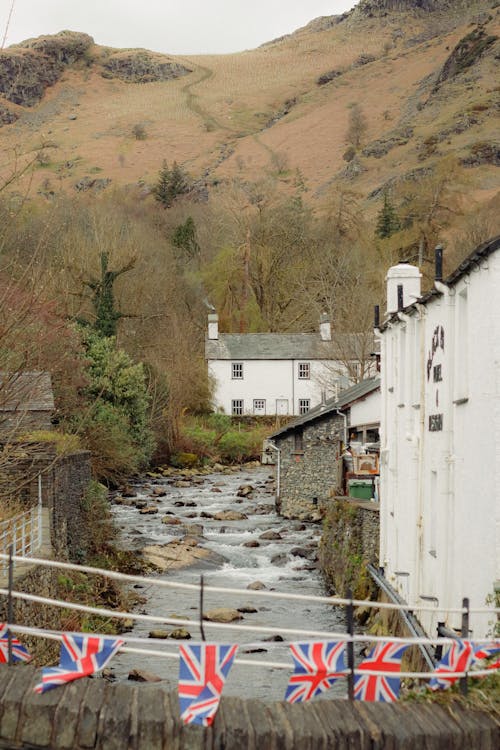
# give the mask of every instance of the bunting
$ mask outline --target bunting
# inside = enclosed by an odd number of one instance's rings
[[[15,662],[22,661],[26,662],[30,660],[31,656],[27,650],[14,635],[11,634],[11,646],[12,660]],[[9,658],[8,647],[8,643],[9,629],[7,625],[3,623],[0,623],[0,663],[8,663]]]
[[[62,638],[59,665],[58,667],[46,668],[42,669],[42,681],[35,686],[34,692],[41,693],[58,686],[95,673],[103,669],[125,641],[115,638],[96,636],[84,636],[63,634]]]
[[[370,671],[391,672],[400,673],[402,655],[409,646],[389,642],[377,644],[359,666],[359,670],[368,672],[366,674],[356,675],[354,679],[354,700],[389,702],[395,701],[399,698],[400,680],[399,676],[388,676],[369,674]]]
[[[294,673],[290,676],[284,699],[291,703],[307,701],[330,688],[337,679],[344,676],[345,668],[344,656],[345,652],[345,642],[333,641],[322,641],[316,642],[290,643],[290,650],[295,666]]]
[[[208,727],[212,724],[218,708],[224,684],[232,665],[238,646],[230,645],[201,643],[188,645],[180,644],[180,664],[178,689],[181,718],[185,724],[193,723]]]
[[[429,688],[432,690],[447,689],[459,679],[459,677],[450,676],[450,673],[464,673],[468,671],[474,659],[474,655],[472,645],[470,641],[457,639],[450,647],[435,669],[435,675],[429,682]]]

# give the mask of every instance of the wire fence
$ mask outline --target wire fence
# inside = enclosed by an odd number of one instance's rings
[[[250,642],[245,640],[251,632],[259,636],[278,634],[289,639],[340,641],[346,643],[348,668],[339,674],[346,676],[350,682],[359,674],[394,677],[394,671],[357,669],[354,662],[353,645],[389,643],[412,646],[447,646],[457,642],[458,637],[403,637],[354,633],[354,608],[359,606],[404,611],[434,611],[427,605],[409,605],[339,597],[331,597],[260,590],[252,590],[250,596],[265,599],[281,599],[293,602],[304,601],[345,607],[347,632],[336,632],[312,629],[290,628],[242,623],[223,623],[206,620],[203,607],[205,593],[231,594],[249,597],[249,589],[205,585],[202,575],[199,583],[189,584],[173,580],[135,575],[59,561],[15,555],[11,549],[9,555],[0,552],[0,558],[9,568],[9,588],[0,588],[0,596],[7,597],[9,629],[14,633],[61,641],[63,633],[59,631],[18,625],[13,620],[13,600],[20,600],[38,604],[117,620],[189,627],[199,628],[201,641],[205,641],[205,630],[215,630],[220,637],[230,632],[230,640],[234,643],[236,633],[238,645],[247,650],[262,647],[262,641]],[[199,620],[174,618],[91,606],[14,590],[13,582],[14,564],[27,562],[46,567],[96,575],[124,583],[191,591],[199,597]],[[125,643],[120,652],[169,659],[179,659],[179,653],[159,648],[165,644],[164,639],[147,638],[148,646],[143,645],[146,639],[126,634],[119,636]],[[450,609],[446,611],[462,614],[463,624],[461,637],[468,638],[468,617],[470,613],[488,613],[498,618],[500,607],[469,608],[468,600],[464,599],[462,607]],[[462,692],[466,692],[468,678],[490,675],[499,669],[477,669],[467,672],[446,672],[441,668],[438,675],[442,679],[461,679]],[[267,660],[236,658],[235,663],[239,665],[291,671],[291,663]],[[438,674],[432,670],[424,672],[397,672],[400,677],[427,681]],[[474,638],[474,644],[497,644],[500,650],[500,639],[491,638]],[[266,650],[280,647],[284,645],[266,641]],[[350,687],[349,698],[353,694]]]

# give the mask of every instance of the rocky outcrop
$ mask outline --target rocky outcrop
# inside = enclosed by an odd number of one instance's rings
[[[400,11],[398,12],[411,11],[441,11],[450,8],[465,8],[467,4],[464,0],[361,0],[356,10],[365,16],[384,15],[389,12]]]
[[[455,77],[476,63],[483,54],[499,37],[492,35],[488,35],[482,27],[478,27],[461,39],[449,56],[443,66],[436,83],[436,88],[442,83]]]
[[[0,126],[5,125],[11,124],[18,119],[18,115],[11,110],[6,106],[0,102]]]
[[[42,98],[46,88],[54,84],[60,77],[65,67],[81,58],[93,44],[93,38],[85,34],[65,31],[52,36],[43,36],[36,39],[29,40],[8,48],[0,53],[0,93],[9,101],[23,106],[30,107],[36,105]]]
[[[117,52],[102,63],[104,69],[102,75],[107,78],[116,78],[131,83],[145,83],[170,80],[189,74],[192,70],[162,55],[151,53],[145,50],[135,50],[130,52]]]

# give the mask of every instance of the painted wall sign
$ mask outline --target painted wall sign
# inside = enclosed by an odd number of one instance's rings
[[[432,415],[429,415],[429,431],[437,432],[438,431],[442,431],[443,427],[443,414],[436,414]]]

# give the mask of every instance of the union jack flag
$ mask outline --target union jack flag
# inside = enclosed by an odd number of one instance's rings
[[[496,643],[490,643],[478,645],[473,643],[474,658],[477,660],[486,659],[497,654],[500,650],[500,642]]]
[[[181,718],[185,724],[192,723],[208,726],[212,724],[218,708],[224,684],[232,665],[238,646],[230,645],[201,643],[188,645],[180,644],[180,664],[178,689]]]
[[[290,643],[290,650],[295,664],[294,673],[290,676],[284,699],[291,703],[307,701],[330,688],[337,679],[344,676],[345,668],[344,656],[345,650],[345,642],[333,641],[320,641],[314,642]]]
[[[452,676],[443,676],[456,672],[460,673],[468,671],[474,659],[474,655],[472,645],[470,641],[458,639],[452,643],[447,652],[435,669],[435,675],[429,682],[429,688],[433,690],[448,688],[460,678]]]
[[[366,675],[355,675],[354,680],[354,700],[390,702],[396,701],[399,697],[400,681],[399,676],[394,677],[370,674],[371,671],[392,672],[396,673],[400,671],[402,654],[408,648],[408,644],[403,645],[389,642],[377,644],[358,667],[359,670],[366,671]]]
[[[93,674],[103,669],[124,643],[124,640],[95,636],[84,636],[63,634],[62,638],[59,665],[58,667],[42,669],[42,681],[34,687],[34,692],[42,693],[48,690],[71,681]]]
[[[489,644],[479,645],[473,644],[474,658],[475,660],[479,660],[486,659],[493,656],[497,656],[500,651],[500,642],[494,643],[493,642]],[[486,665],[488,669],[496,669],[500,668],[500,659],[497,659],[493,662],[491,662]]]
[[[19,641],[15,636],[11,635],[12,659],[14,661],[29,661],[31,657],[27,650]],[[8,641],[9,629],[6,624],[0,623],[0,663],[8,663]]]

